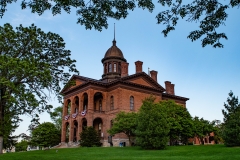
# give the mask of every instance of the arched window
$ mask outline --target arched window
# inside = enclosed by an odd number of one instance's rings
[[[114,98],[115,97],[111,96],[110,101],[110,110],[113,110],[114,108]]]
[[[110,130],[112,128],[113,124],[113,120],[111,120],[110,123]]]
[[[117,67],[115,62],[114,64],[113,71],[116,72],[117,71]]]
[[[107,72],[107,64],[105,64],[104,73],[105,75]]]
[[[121,63],[119,63],[118,66],[118,73],[121,73]]]
[[[67,108],[67,114],[71,114],[71,101],[68,101]]]
[[[112,64],[110,62],[109,67],[109,68],[108,72],[112,72]]]
[[[130,110],[134,110],[134,97],[132,95],[130,98]]]
[[[99,104],[99,111],[102,111],[102,101],[100,99]]]

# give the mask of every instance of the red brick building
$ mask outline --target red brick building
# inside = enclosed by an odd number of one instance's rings
[[[152,70],[147,75],[142,69],[143,62],[139,61],[135,61],[136,70],[136,74],[129,75],[128,68],[129,63],[127,61],[124,57],[122,51],[116,46],[116,42],[114,38],[113,44],[107,51],[102,61],[103,67],[103,72],[102,79],[98,80],[77,75],[73,75],[70,80],[76,81],[76,85],[72,87],[63,89],[61,93],[64,95],[64,102],[62,126],[62,134],[61,141],[63,145],[67,141],[70,145],[80,139],[79,132],[80,134],[85,126],[92,126],[99,132],[103,146],[109,146],[107,130],[111,127],[112,121],[120,111],[131,112],[137,112],[142,105],[142,101],[145,97],[149,97],[151,95],[155,96],[157,101],[170,99],[186,107],[187,98],[175,95],[174,88],[174,84],[168,81],[165,81],[165,88],[160,85],[157,81],[157,71]],[[116,146],[123,140],[128,146],[128,139],[122,134],[118,134],[113,137],[113,145]]]

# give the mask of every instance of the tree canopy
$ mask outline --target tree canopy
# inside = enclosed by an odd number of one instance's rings
[[[113,124],[112,129],[111,127],[109,131],[108,129],[108,133],[110,133],[110,135],[113,135],[117,133],[124,133],[128,137],[130,145],[132,144],[132,142],[131,137],[135,136],[135,134],[137,123],[137,113],[133,112],[125,113],[127,112],[121,112],[117,114],[115,119],[113,120]]]
[[[167,113],[168,122],[170,126],[169,136],[170,140],[170,145],[174,145],[178,142],[180,141],[184,143],[185,144],[187,144],[189,138],[194,137],[193,132],[193,123],[192,118],[190,114],[186,108],[180,105],[175,103],[174,101],[169,100],[167,101],[160,101],[160,106],[164,108],[166,113]]]
[[[213,124],[209,122],[209,121],[202,118],[196,117],[196,115],[193,119],[193,130],[194,136],[196,136],[201,144],[204,144],[203,139],[206,135],[210,135],[210,133],[214,131]]]
[[[2,141],[2,137],[10,134],[20,121],[19,115],[27,114],[33,118],[31,122],[37,122],[39,119],[39,113],[50,110],[52,106],[47,104],[50,96],[47,92],[58,95],[59,100],[61,100],[61,96],[59,94],[61,88],[61,84],[66,84],[72,72],[78,73],[74,63],[77,61],[70,59],[70,51],[65,49],[65,44],[63,39],[57,34],[50,32],[46,33],[34,25],[28,27],[24,27],[21,25],[15,29],[8,23],[0,27],[0,103],[0,152],[1,154]],[[10,125],[5,128],[5,123]],[[0,4],[4,4],[2,0]]]
[[[238,97],[235,97],[232,91],[230,91],[229,96],[227,99],[227,103],[224,103],[224,108],[226,108],[222,110],[223,115],[224,115],[223,135],[224,143],[227,146],[240,146],[240,105],[238,101]]]
[[[142,105],[139,111],[137,119],[136,140],[138,145],[145,149],[165,149],[169,138],[168,134],[170,130],[170,126],[168,122],[167,114],[165,111],[164,107],[161,106],[160,103],[154,103],[155,98],[151,97],[149,97],[144,100]]]
[[[62,114],[63,106],[58,106],[60,107],[54,108],[55,109],[51,112],[50,113],[50,117],[53,122],[58,130],[61,132],[62,124]]]
[[[108,19],[113,18],[117,20],[128,17],[129,11],[133,11],[137,7],[148,10],[152,13],[155,8],[157,2],[164,8],[156,15],[156,20],[157,24],[163,24],[166,28],[162,32],[166,38],[169,32],[175,30],[177,24],[180,19],[184,19],[188,22],[195,22],[199,23],[199,28],[189,33],[188,38],[194,41],[200,39],[202,40],[202,46],[211,45],[214,47],[223,47],[223,44],[219,41],[222,39],[227,39],[226,34],[222,32],[218,33],[218,28],[223,25],[225,25],[225,22],[228,16],[227,11],[229,9],[240,6],[240,1],[238,0],[221,1],[217,0],[193,0],[188,2],[180,0],[159,0],[155,2],[151,0],[70,0],[72,1],[54,0],[43,1],[35,0],[21,0],[21,9],[30,8],[32,13],[36,13],[41,16],[46,10],[51,10],[52,14],[55,15],[60,14],[64,11],[70,13],[72,8],[76,8],[77,24],[84,25],[86,29],[91,29],[93,28],[100,31],[104,28],[108,28]],[[2,0],[0,3],[0,17],[2,17],[7,10],[7,5],[17,1],[17,0]]]
[[[59,132],[53,123],[48,122],[44,122],[36,127],[32,132],[32,136],[31,143],[32,144],[36,146],[47,147],[51,146],[55,146],[55,145],[59,144],[60,140],[60,136]]]

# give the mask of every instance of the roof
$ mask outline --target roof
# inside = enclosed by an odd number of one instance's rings
[[[123,54],[121,50],[116,46],[116,42],[115,40],[111,41],[113,42],[113,45],[107,50],[103,59],[102,58],[102,62],[107,59],[113,58],[116,59],[121,59],[126,62],[126,59],[125,59]]]

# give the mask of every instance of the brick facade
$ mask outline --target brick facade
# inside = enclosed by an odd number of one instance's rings
[[[151,95],[155,96],[157,101],[171,99],[180,104],[186,107],[187,98],[176,96],[174,90],[174,85],[168,82],[170,81],[165,82],[166,86],[166,89],[161,86],[157,81],[157,71],[151,71],[151,76],[142,71],[142,66],[143,62],[139,61],[135,61],[136,69],[136,73],[131,75],[128,72],[128,64],[121,51],[116,45],[116,41],[114,39],[113,45],[106,53],[104,58],[102,59],[103,67],[103,74],[102,79],[98,80],[76,75],[72,76],[71,80],[76,81],[76,85],[68,88],[64,88],[61,93],[64,95],[64,101],[62,125],[62,133],[61,142],[63,143],[67,142],[70,144],[79,140],[80,140],[79,132],[80,134],[84,126],[93,126],[99,133],[103,146],[110,146],[108,139],[109,134],[107,132],[111,126],[111,122],[120,111],[131,112],[137,112],[140,108],[142,104],[142,100]],[[128,139],[124,134],[120,133],[115,135],[113,138],[113,146],[118,146],[120,142],[126,142],[126,145],[129,145]],[[130,105],[130,97],[133,98],[133,104]],[[170,86],[170,89],[167,87]]]

